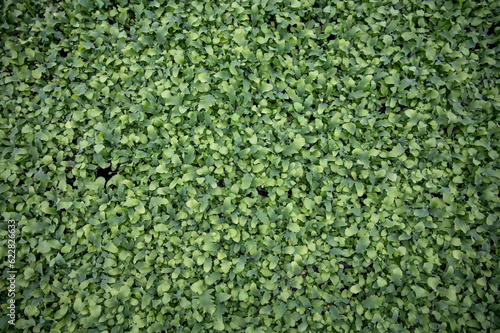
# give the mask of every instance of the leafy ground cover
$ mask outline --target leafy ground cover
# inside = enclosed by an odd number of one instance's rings
[[[7,219],[16,219],[20,231],[17,242],[17,316],[14,329],[8,322],[6,304],[2,303],[1,331],[55,332],[499,332],[499,130],[498,1],[324,1],[320,0],[202,1],[9,1],[3,2],[1,26],[0,119],[1,160],[2,255],[6,256]],[[0,290],[6,299],[6,265]]]

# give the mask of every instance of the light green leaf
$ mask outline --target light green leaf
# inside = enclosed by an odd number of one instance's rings
[[[356,294],[360,292],[361,290],[360,286],[358,285],[360,284],[358,284],[351,286],[350,291],[350,292]]]
[[[290,156],[299,152],[305,144],[305,139],[301,136],[297,136],[293,142],[293,143],[285,147],[284,151],[283,149],[283,154],[286,156]]]
[[[397,157],[401,155],[405,152],[405,148],[402,147],[401,144],[399,144],[391,150],[388,155],[390,157]]]
[[[299,225],[295,223],[292,223],[288,225],[288,228],[291,232],[298,233],[301,229]]]
[[[252,182],[253,178],[250,174],[246,174],[243,176],[241,188],[242,189],[244,190],[249,188]]]
[[[201,295],[203,292],[203,282],[204,281],[200,280],[191,285],[191,290],[196,293]]]
[[[275,320],[279,320],[284,314],[287,309],[286,304],[282,302],[278,302],[280,303],[273,306],[273,310],[275,314]]]
[[[384,298],[382,297],[377,296],[373,295],[374,296],[371,296],[361,302],[362,306],[367,309],[371,309],[380,307],[383,303]]]
[[[356,130],[356,128],[355,124],[351,123],[346,123],[341,126],[352,135],[354,135]]]

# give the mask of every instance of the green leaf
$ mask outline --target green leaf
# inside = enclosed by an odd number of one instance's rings
[[[94,148],[96,153],[100,153],[105,147],[103,146],[105,145],[99,144],[94,147],[96,148]]]
[[[210,295],[209,291],[204,291],[201,295],[199,299],[200,305],[203,312],[204,313],[208,313],[211,315],[216,311],[216,307],[214,303],[213,302],[213,296]]]
[[[226,293],[218,293],[216,297],[220,302],[224,302],[230,299],[231,297],[231,295]]]
[[[282,302],[279,302],[273,306],[273,311],[275,315],[274,319],[277,320],[279,320],[284,314],[287,309],[286,304]]]
[[[201,295],[203,292],[203,282],[204,281],[200,280],[191,285],[191,290],[196,293]]]
[[[244,190],[249,188],[252,182],[253,178],[250,174],[245,174],[243,177],[242,181],[241,188],[242,189]]]
[[[402,270],[398,267],[397,267],[392,270],[391,279],[393,280],[391,281],[398,282],[402,279],[403,275],[403,274]]]
[[[218,281],[220,279],[221,275],[220,273],[216,272],[213,273],[209,275],[205,278],[205,282],[207,285],[211,285]]]
[[[302,149],[305,144],[305,139],[301,136],[297,136],[294,141],[289,145],[284,148],[283,153],[285,156],[290,156],[297,153]]]
[[[198,108],[200,110],[202,109],[209,110],[211,106],[213,106],[216,102],[216,100],[214,96],[210,95],[204,95],[201,99]]]
[[[218,331],[223,331],[225,327],[224,323],[221,320],[217,319],[214,322],[214,329]]]
[[[288,225],[288,228],[291,232],[298,233],[301,229],[299,225],[295,223],[292,223]]]
[[[97,318],[101,315],[102,307],[99,305],[98,305],[94,307],[90,307],[90,313],[91,317],[96,318]]]
[[[367,234],[366,234],[361,237],[360,238],[356,246],[356,253],[360,253],[360,254],[364,253],[366,249],[370,243],[369,235]]]
[[[119,252],[119,250],[114,243],[110,242],[108,242],[103,248],[107,251],[112,253],[116,253],[115,254]]]
[[[237,263],[234,270],[235,273],[239,273],[243,271],[246,265],[246,261],[247,261],[246,257],[240,257],[239,259],[238,257]]]
[[[414,215],[418,217],[424,217],[429,216],[428,210],[427,208],[423,208],[421,209],[417,209],[414,211]]]
[[[77,312],[81,312],[84,308],[85,305],[80,297],[77,297],[74,301],[73,305],[73,309]]]
[[[246,301],[248,298],[248,294],[245,290],[241,290],[239,293],[239,300],[242,301]]]
[[[391,150],[388,155],[390,156],[388,157],[397,157],[401,155],[405,152],[405,149],[399,144]]]
[[[345,230],[345,235],[348,237],[355,235],[356,235],[359,230],[356,224],[354,224]]]
[[[232,265],[231,262],[227,261],[225,261],[221,263],[221,269],[223,273],[227,274],[230,270]]]
[[[188,309],[192,307],[192,303],[184,297],[182,297],[179,304],[183,309]]]
[[[371,296],[362,301],[361,304],[364,308],[368,309],[379,308],[383,303],[384,298],[382,297],[377,296],[373,295],[374,296]]]
[[[233,38],[235,42],[241,46],[245,45],[247,43],[246,34],[245,30],[240,28],[238,29],[236,29],[232,35]]]
[[[183,97],[181,95],[173,96],[164,96],[162,93],[162,97],[166,98],[165,99],[165,105],[181,106],[182,104]]]
[[[32,74],[33,78],[37,80],[41,78],[41,76],[43,73],[43,69],[40,67],[38,67],[38,68],[32,71]]]
[[[139,205],[140,201],[137,199],[129,197],[128,196],[126,200],[123,204],[124,206],[129,207],[134,207],[138,205]]]
[[[123,300],[127,299],[130,295],[131,294],[131,290],[128,286],[124,285],[119,290],[117,296],[118,299]]]
[[[272,84],[262,83],[260,90],[261,93],[265,93],[270,91],[273,90],[274,86]]]
[[[356,294],[360,292],[361,290],[360,286],[357,284],[352,286],[351,285],[350,292]]]
[[[423,288],[418,286],[415,286],[414,289],[417,300],[419,298],[427,297],[429,294],[429,292]]]
[[[341,126],[352,135],[354,135],[356,130],[356,128],[355,124],[351,123],[346,123]]]
[[[272,256],[270,260],[269,268],[272,270],[273,269],[276,267],[279,261],[279,258],[276,256]]]
[[[443,296],[447,297],[450,300],[454,302],[457,302],[458,300],[456,293],[456,290],[454,286],[450,286],[450,287],[442,292]]]
[[[387,281],[381,277],[379,277],[381,276],[377,277],[377,284],[379,288],[385,287],[387,285]]]
[[[49,253],[51,251],[51,247],[49,242],[45,241],[40,241],[38,246],[37,248],[38,252],[42,253],[43,254]]]
[[[436,290],[437,286],[441,283],[439,279],[432,277],[430,277],[427,279],[427,283],[432,289]]]
[[[200,203],[194,199],[189,199],[186,203],[186,205],[190,208],[194,210],[198,210],[200,206]]]

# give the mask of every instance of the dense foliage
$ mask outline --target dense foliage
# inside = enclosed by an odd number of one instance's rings
[[[17,241],[17,329],[26,332],[330,332],[482,332],[500,330],[499,305],[499,77],[499,1],[327,1],[323,0],[199,1],[5,1],[2,10],[0,50],[0,176],[2,255],[6,257],[7,219],[16,219],[20,231]],[[2,304],[1,331],[13,331],[5,316],[6,304]],[[7,284],[5,270],[0,285],[3,300]]]

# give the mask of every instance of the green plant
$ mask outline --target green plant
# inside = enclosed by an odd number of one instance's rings
[[[301,332],[332,331],[355,332],[499,331],[498,168],[498,4],[493,1],[365,1],[263,0],[259,2],[65,0],[57,2],[5,1],[2,11],[0,61],[1,213],[6,223],[1,235],[7,235],[7,219],[18,222],[17,259],[16,329],[27,332],[200,332],[204,331]],[[13,329],[3,316],[0,325],[4,332]],[[7,290],[8,280],[0,280],[1,295]]]

